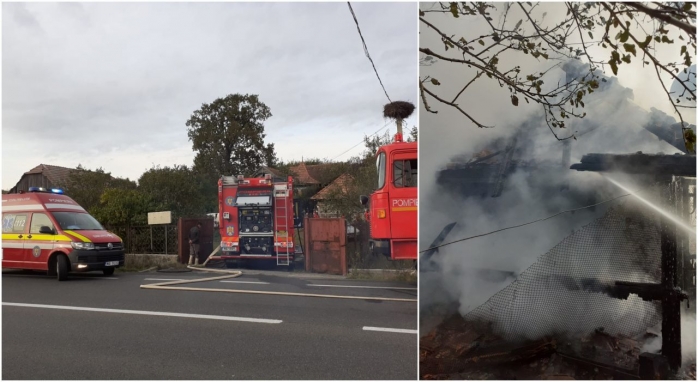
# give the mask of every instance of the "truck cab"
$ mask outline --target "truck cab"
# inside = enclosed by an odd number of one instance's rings
[[[417,260],[417,244],[418,178],[417,169],[418,163],[417,142],[403,142],[401,134],[397,134],[393,143],[379,147],[376,156],[376,167],[378,175],[377,189],[368,197],[362,196],[361,202],[368,207],[367,217],[369,221],[371,237],[369,244],[372,253],[385,255],[393,260]]]

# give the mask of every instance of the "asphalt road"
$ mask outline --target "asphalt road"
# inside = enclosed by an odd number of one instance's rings
[[[192,279],[215,276],[211,274],[127,273],[106,277],[88,274],[60,283],[52,278],[29,272],[5,271],[2,278],[2,379],[413,379],[417,379],[417,303],[212,292],[140,289],[140,285],[164,282],[174,279]],[[362,296],[417,299],[416,285],[412,284],[292,277],[281,275],[244,275],[238,278],[181,285],[187,287],[291,292],[350,296]]]

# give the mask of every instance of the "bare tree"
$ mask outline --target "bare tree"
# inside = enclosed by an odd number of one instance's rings
[[[695,72],[687,71],[694,61],[696,49],[695,3],[688,2],[658,3],[627,2],[563,3],[567,10],[566,15],[554,19],[541,10],[539,3],[524,2],[512,3],[437,3],[420,11],[421,28],[436,32],[443,43],[443,50],[430,46],[420,46],[420,64],[428,66],[437,61],[475,69],[457,94],[448,96],[437,88],[441,84],[437,78],[426,76],[420,78],[421,100],[427,112],[437,113],[436,104],[452,106],[480,128],[490,127],[485,122],[476,120],[458,101],[475,81],[494,81],[501,87],[509,90],[511,104],[518,106],[520,99],[540,105],[544,111],[546,124],[558,140],[574,138],[574,133],[559,134],[567,126],[566,120],[585,117],[584,100],[599,87],[600,73],[610,69],[615,76],[623,65],[641,58],[643,67],[650,66],[684,127],[685,140],[696,142],[693,131],[685,127],[682,110],[695,108]],[[486,23],[488,29],[485,34],[480,34],[472,28],[461,28],[465,36],[448,35],[434,20],[434,13],[450,15],[470,25],[477,21]],[[575,59],[585,63],[576,76],[555,84],[545,84],[546,75],[555,68],[561,68]],[[520,59],[535,60],[547,65],[545,70],[523,74],[519,60],[510,60],[511,53],[520,54]],[[662,44],[681,44],[680,54],[669,57],[659,56],[656,48]],[[670,91],[663,76],[669,77],[680,84],[681,92],[677,94]],[[592,46],[595,52],[606,52],[606,55],[589,52]]]

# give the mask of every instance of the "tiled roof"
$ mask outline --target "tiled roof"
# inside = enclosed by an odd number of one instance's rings
[[[282,173],[278,170],[274,168],[266,166],[262,166],[261,168],[256,171],[256,174],[263,174],[261,173],[267,174],[267,173],[272,175],[276,177],[282,177]]]
[[[352,178],[349,174],[345,173],[340,176],[327,186],[320,190],[318,193],[311,197],[312,200],[326,200],[332,193],[336,192],[347,193],[347,188],[351,182]]]
[[[317,179],[311,175],[310,167],[316,167],[314,166],[307,166],[304,162],[290,168],[291,172],[294,173],[297,179],[298,183],[303,184],[320,184],[321,182]]]
[[[50,165],[41,164],[26,172],[25,171],[25,175],[32,174],[42,174],[54,185],[63,185],[67,183],[69,177],[71,172],[76,171],[76,169]]]

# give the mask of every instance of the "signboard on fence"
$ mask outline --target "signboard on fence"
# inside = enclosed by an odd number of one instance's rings
[[[171,211],[164,211],[160,212],[152,212],[148,213],[148,225],[171,224],[172,222]]]

